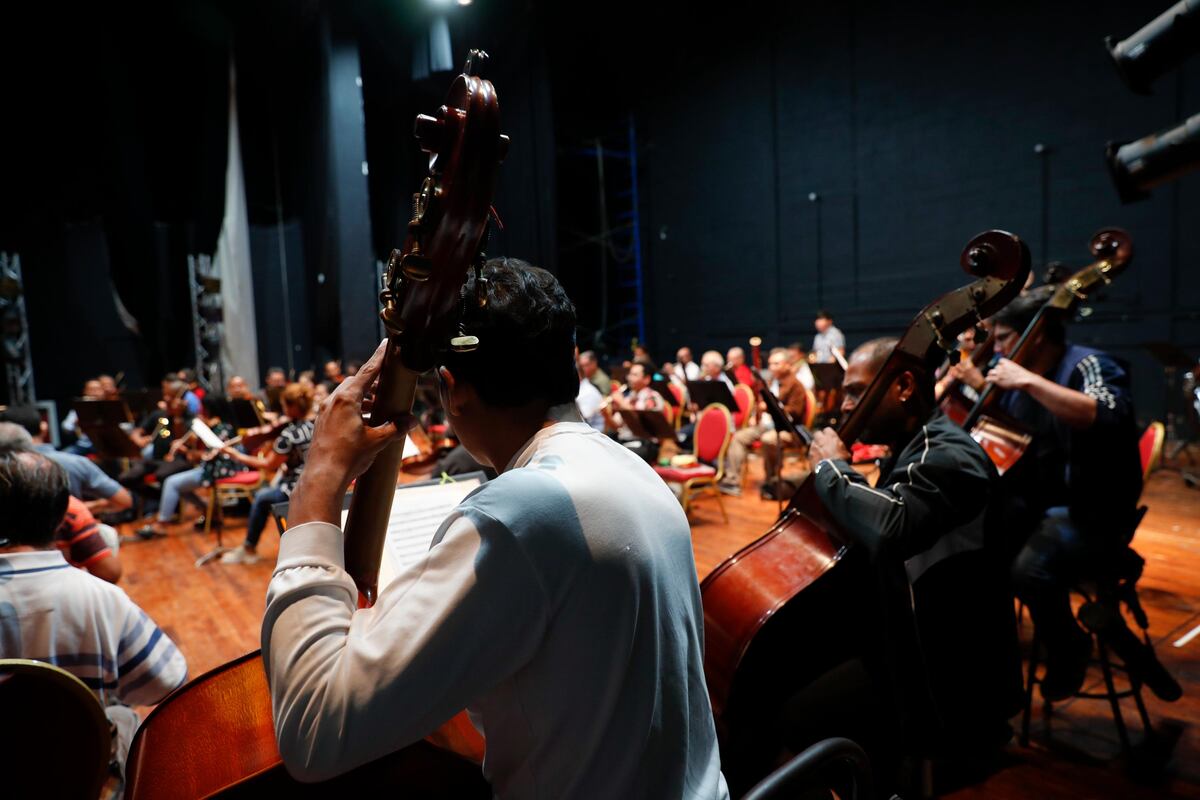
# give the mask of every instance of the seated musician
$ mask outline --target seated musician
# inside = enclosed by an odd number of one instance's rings
[[[701,380],[707,381],[714,380],[719,380],[725,383],[732,393],[734,389],[734,384],[725,372],[725,360],[718,351],[711,350],[704,353],[701,360]],[[732,413],[737,409],[730,409]]]
[[[740,488],[746,455],[756,441],[762,441],[761,453],[764,460],[764,476],[771,480],[777,473],[782,446],[795,445],[795,437],[788,431],[775,431],[773,420],[767,413],[766,404],[758,400],[759,424],[744,427],[735,432],[726,453],[725,475],[719,488],[725,494],[740,496]],[[790,418],[798,425],[802,425],[807,409],[807,392],[796,378],[786,350],[782,348],[774,348],[768,356],[768,366],[773,378],[769,388]]]
[[[815,380],[809,365],[808,354],[803,344],[799,342],[793,342],[787,347],[788,359],[793,368],[795,376],[805,388],[811,391],[815,390]]]
[[[84,457],[56,450],[48,441],[48,426],[36,408],[29,406],[12,406],[0,413],[0,420],[15,424],[24,430],[30,438],[32,449],[45,455],[66,470],[72,496],[82,500],[93,514],[118,512],[130,508],[133,502],[129,492],[104,472],[92,461]],[[24,442],[13,440],[6,443],[11,447],[22,447]],[[104,525],[106,537],[112,529]],[[115,541],[116,534],[114,530],[112,536]]]
[[[186,385],[169,376],[162,381],[163,400],[159,402],[160,407],[151,412],[130,433],[130,437],[142,451],[143,459],[132,464],[118,476],[118,482],[147,504],[157,501],[163,484],[169,476],[188,470],[191,466],[185,458],[177,457],[180,449],[174,444],[188,433],[192,417],[185,399]],[[145,478],[154,475],[155,485],[148,485]]]
[[[345,378],[340,360],[333,359],[323,364],[324,380],[322,381],[329,391],[333,391]]]
[[[64,449],[70,454],[84,456],[91,454],[95,449],[91,441],[79,427],[78,415],[75,409],[71,409],[60,425],[61,429],[68,437],[74,437],[74,441]],[[81,399],[91,401],[104,399],[104,392],[99,380],[91,379],[85,382],[82,392]]]
[[[121,770],[140,717],[135,710],[126,705],[154,705],[186,680],[187,662],[171,640],[121,589],[82,570],[72,568],[56,546],[55,535],[68,508],[69,486],[66,472],[43,454],[19,450],[0,451],[0,640],[0,658],[30,658],[51,662],[74,674],[93,689],[115,729],[113,757]],[[64,755],[64,768],[70,768],[70,753]]]
[[[193,523],[195,530],[204,530],[207,521],[204,514],[207,510],[208,503],[195,494],[196,489],[210,487],[218,480],[249,469],[221,451],[207,449],[196,440],[190,448],[184,449],[177,441],[170,454],[173,459],[186,459],[192,468],[168,476],[163,482],[158,512],[154,520],[136,533],[144,538],[167,533],[167,525],[175,521],[182,499],[202,512]],[[232,425],[215,417],[205,417],[204,421],[218,438],[225,441],[233,438],[236,432]],[[226,384],[229,399],[253,399],[243,378],[234,375]],[[220,508],[215,506],[213,524],[220,524]]]
[[[595,385],[603,397],[608,397],[612,392],[612,381],[608,374],[599,366],[596,354],[592,351],[585,351],[580,354],[579,361],[580,368],[585,378]]]
[[[934,408],[932,375],[908,369],[896,376],[860,438],[863,443],[888,445],[894,457],[883,465],[875,488],[850,466],[850,454],[842,441],[830,427],[816,433],[810,448],[814,487],[823,505],[843,531],[867,550],[896,602],[912,603],[920,644],[942,736],[938,737],[943,751],[961,754],[999,749],[1012,735],[1006,721],[1021,705],[1021,673],[1005,562],[988,511],[994,496],[995,472],[990,460],[969,435]],[[851,355],[844,379],[843,416],[851,413],[896,345],[897,339],[876,339],[861,346]]]
[[[626,376],[626,388],[624,392],[612,396],[611,406],[602,404],[601,410],[610,427],[614,430],[617,439],[650,463],[654,462],[659,450],[658,442],[651,440],[641,441],[633,433],[621,415],[621,411],[650,411],[665,412],[666,402],[660,393],[651,387],[651,377],[643,364],[634,362],[630,367]]]
[[[283,413],[279,399],[279,395],[288,383],[287,374],[281,367],[270,367],[267,372],[264,379],[264,387],[258,397],[264,404],[268,412],[277,415]]]
[[[1016,590],[1025,603],[1047,652],[1046,671],[1040,687],[1044,698],[1060,701],[1078,691],[1084,680],[1091,649],[1090,637],[1080,628],[1070,607],[1069,590],[1074,582],[1109,571],[1125,555],[1134,531],[1142,481],[1138,436],[1128,373],[1107,353],[1068,343],[1060,318],[1045,315],[1042,362],[1051,366],[1041,375],[1003,357],[987,375],[987,382],[1007,391],[1000,407],[1034,433],[1033,449],[1004,478],[1011,499],[1009,513],[1024,544],[1012,569]],[[1113,613],[1104,636],[1128,668],[1163,700],[1178,699],[1181,687],[1156,659],[1153,650],[1130,632],[1120,613]],[[1044,296],[1033,293],[1018,298],[993,318],[996,352],[1007,357],[1044,302]]]
[[[758,382],[751,367],[746,364],[746,359],[744,349],[736,346],[729,349],[726,356],[727,369],[731,370],[735,375],[738,383],[754,387]]]
[[[103,395],[102,399],[107,400],[120,400],[120,390],[114,377],[106,374],[100,374],[96,379],[100,384]]]
[[[605,403],[605,399],[596,388],[583,374],[579,368],[579,386],[575,401],[581,417],[594,429],[601,432],[605,430],[606,420],[602,409]],[[578,369],[579,358],[577,353],[576,360]]]
[[[304,469],[313,434],[315,410],[312,405],[313,389],[300,383],[287,385],[281,396],[285,415],[290,421],[280,432],[266,456],[249,455],[227,446],[220,452],[237,463],[271,474],[284,467],[284,474],[278,485],[264,487],[255,494],[247,524],[247,534],[243,545],[223,555],[220,562],[228,564],[252,564],[257,562],[256,547],[269,518],[273,504],[286,502]]]
[[[674,382],[685,387],[688,380],[700,380],[700,367],[694,360],[692,352],[688,346],[679,348],[676,355],[677,361],[672,367],[670,378]]]
[[[947,390],[957,383],[965,399],[972,402],[978,399],[978,394],[985,385],[984,373],[973,361],[972,355],[982,342],[975,342],[975,327],[970,327],[958,336],[959,361],[952,363],[948,360],[939,371],[935,388],[935,398],[940,401]]]
[[[69,505],[62,521],[55,533],[55,544],[63,553],[69,563],[111,583],[117,583],[123,570],[115,551],[119,548],[119,537],[115,529],[97,522],[85,502],[73,493],[68,500]],[[39,450],[34,439],[27,430],[12,422],[0,422],[0,452],[21,451],[41,452],[52,459],[53,450],[46,452]],[[73,478],[68,472],[68,484],[74,492],[79,478]],[[104,475],[105,480],[115,486],[115,482]]]
[[[178,371],[177,377],[185,386],[184,399],[187,405],[188,411],[193,417],[201,414],[205,391],[199,382],[195,369],[183,368]]]
[[[442,524],[428,553],[382,588],[373,608],[356,609],[356,587],[344,569],[340,510],[347,485],[409,424],[363,427],[361,397],[378,375],[383,349],[333,394],[318,420],[308,466],[291,498],[290,523],[269,588],[262,638],[280,753],[291,774],[310,781],[328,777],[415,742],[465,706],[486,738],[485,774],[498,798],[726,798],[702,661],[702,612],[688,524],[678,502],[654,472],[615,442],[582,423],[573,405],[578,381],[572,357],[575,311],[553,275],[513,259],[485,265],[489,299],[484,309],[468,303],[462,324],[481,344],[473,353],[445,353],[438,374],[442,404],[465,448],[502,474],[467,497]],[[513,369],[538,364],[521,382],[512,380]]]

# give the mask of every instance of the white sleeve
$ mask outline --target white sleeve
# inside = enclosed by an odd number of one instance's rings
[[[813,375],[809,366],[807,363],[802,363],[797,371],[796,376],[802,385],[811,391],[815,389],[815,383]]]
[[[441,542],[384,588],[372,609],[356,609],[357,589],[343,566],[343,533],[328,523],[307,523],[290,530],[282,537],[277,565],[269,585],[262,635],[263,658],[270,686],[279,751],[291,775],[301,780],[323,780],[418,741],[529,660],[545,629],[548,614],[545,590],[516,539],[500,522],[475,511],[453,517]]]

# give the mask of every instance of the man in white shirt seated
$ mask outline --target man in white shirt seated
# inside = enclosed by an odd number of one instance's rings
[[[664,364],[663,369],[673,383],[686,387],[686,382],[700,379],[701,371],[699,365],[694,361],[692,353],[689,347],[683,346],[677,352],[677,362],[673,364]]]
[[[595,430],[603,432],[605,428],[605,419],[602,410],[604,398],[592,382],[579,371],[579,386],[575,401],[581,417]],[[578,365],[579,358],[577,354],[576,359]]]
[[[114,763],[120,771],[140,717],[128,705],[152,705],[187,680],[187,666],[183,655],[155,623],[116,586],[70,565],[55,545],[55,533],[67,510],[69,490],[66,470],[42,454],[27,450],[0,450],[0,658],[24,658],[52,663],[75,675],[96,693],[115,729]]]
[[[383,587],[373,608],[356,609],[357,589],[344,569],[340,508],[346,488],[384,446],[403,434],[410,420],[371,429],[362,425],[362,395],[378,375],[383,349],[329,397],[318,419],[307,467],[291,497],[288,529],[269,588],[262,640],[280,752],[291,774],[311,781],[339,773],[417,741],[465,706],[488,742],[483,771],[499,798],[727,798],[702,664],[703,617],[687,520],[673,495],[651,469],[625,448],[581,422],[573,403],[579,386],[573,355],[574,308],[552,275],[513,259],[486,264],[488,302],[483,308],[467,303],[462,328],[481,342],[473,353],[446,352],[437,371],[442,405],[464,448],[502,474],[470,495],[441,525],[427,554]],[[539,365],[518,382],[511,375],[527,363]]]

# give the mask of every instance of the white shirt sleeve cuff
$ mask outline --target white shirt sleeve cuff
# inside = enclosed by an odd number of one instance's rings
[[[281,539],[275,572],[291,568],[319,564],[344,569],[343,533],[339,527],[326,522],[317,521],[302,524],[287,530]]]

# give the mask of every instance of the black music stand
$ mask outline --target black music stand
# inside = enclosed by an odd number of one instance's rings
[[[638,439],[668,440],[675,441],[675,430],[662,411],[650,410],[625,410],[620,411],[622,421]]]
[[[657,378],[651,381],[651,388],[658,392],[664,399],[666,403],[677,409],[680,407],[680,403],[670,389],[669,383],[665,380],[661,378]]]
[[[801,427],[796,425],[771,391],[765,387],[760,390],[761,397],[764,402],[768,414],[773,421],[778,437],[779,456],[776,460],[776,493],[779,506],[779,514],[783,511],[782,475],[783,453],[783,443],[781,433],[786,432],[791,433],[796,439],[806,445],[811,444],[812,436]]]
[[[131,390],[122,392],[121,399],[128,407],[132,414],[131,419],[142,419],[158,407],[158,402],[162,399],[160,390]],[[101,402],[114,402],[112,401],[97,401]]]
[[[831,425],[836,422],[839,410],[844,370],[841,365],[835,362],[829,363],[813,363],[809,365],[814,381],[814,392],[817,396],[821,406],[820,410],[823,421]]]
[[[226,420],[238,429],[252,428],[260,426],[263,422],[255,405],[249,400],[238,398],[228,400],[230,419]]]
[[[690,400],[702,410],[706,406],[714,403],[724,405],[732,413],[738,412],[738,406],[729,387],[720,379],[704,381],[687,381],[687,387]]]
[[[135,459],[141,457],[141,450],[132,439],[123,426],[131,424],[132,418],[129,410],[124,402],[107,400],[79,400],[72,405],[77,415],[79,428],[92,441],[98,455],[105,459]]]

